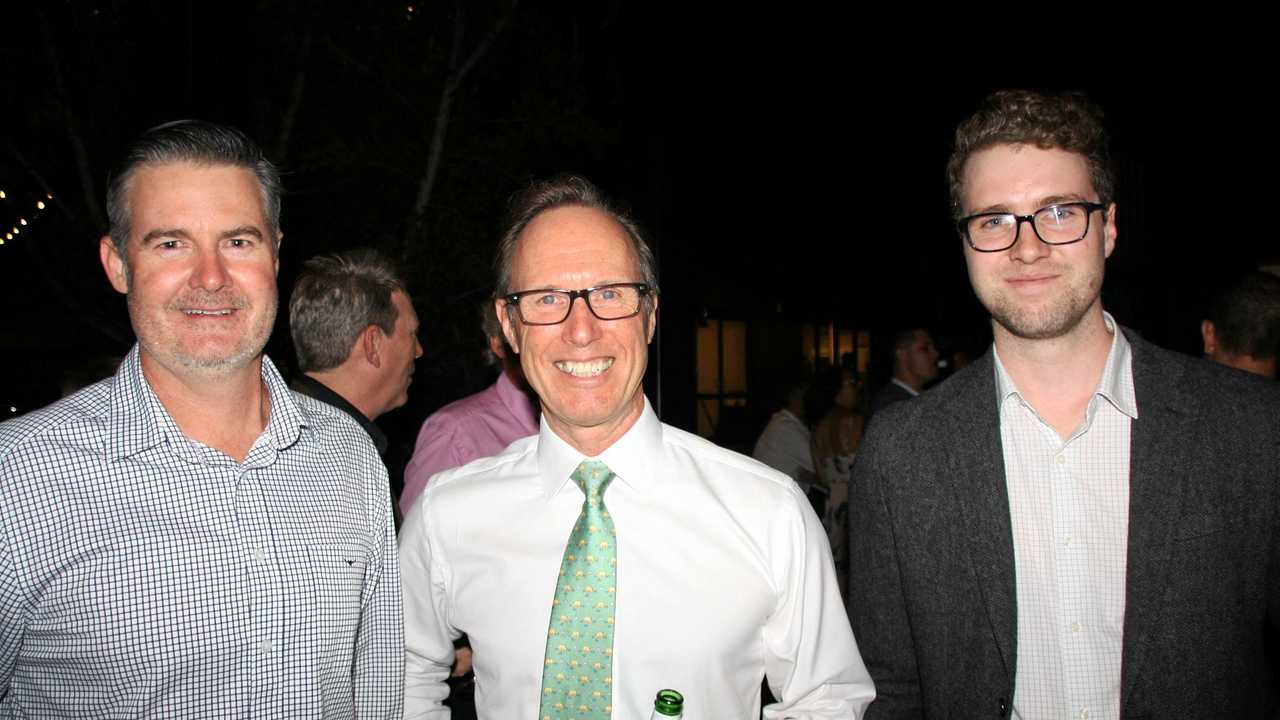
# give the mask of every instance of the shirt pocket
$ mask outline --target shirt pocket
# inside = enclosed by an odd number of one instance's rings
[[[322,641],[322,658],[350,660],[354,652],[355,639],[360,623],[364,597],[365,578],[369,568],[371,551],[368,544],[355,540],[322,542],[308,546],[312,569],[312,588],[316,622]]]

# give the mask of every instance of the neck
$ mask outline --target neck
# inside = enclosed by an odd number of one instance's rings
[[[332,370],[322,371],[307,371],[305,375],[321,383],[340,396],[353,406],[363,415],[371,421],[375,419],[382,414],[379,410],[380,406],[369,393],[363,389],[375,385],[361,381],[343,370],[341,366]]]
[[[893,378],[910,387],[917,392],[919,392],[923,384],[920,380],[911,375],[904,370],[895,371]]]
[[[643,393],[637,389],[636,395],[624,411],[615,419],[611,419],[594,427],[580,427],[571,425],[560,418],[544,413],[549,428],[559,437],[576,450],[588,457],[597,457],[616,442],[632,428],[643,413],[645,403]]]
[[[1019,338],[993,320],[994,343],[1001,362],[1025,400],[1064,437],[1068,437],[1080,423],[1105,367],[1113,337],[1107,330],[1100,302],[1095,302],[1080,323],[1063,335],[1045,339]]]
[[[186,437],[226,454],[237,462],[243,462],[253,444],[266,428],[270,417],[269,395],[261,377],[261,354],[242,367],[224,371],[181,375],[173,372],[156,361],[144,350],[141,355],[142,372],[151,389]]]

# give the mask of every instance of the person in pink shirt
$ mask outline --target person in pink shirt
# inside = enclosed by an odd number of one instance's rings
[[[432,476],[442,471],[467,464],[473,460],[498,454],[513,441],[538,433],[539,408],[529,392],[518,361],[507,348],[491,302],[482,304],[483,324],[493,357],[503,369],[496,383],[483,391],[448,404],[427,418],[418,434],[413,455],[405,469],[403,490],[399,500],[400,512],[406,517]]]

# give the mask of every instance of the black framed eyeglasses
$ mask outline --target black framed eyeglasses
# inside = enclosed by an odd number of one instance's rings
[[[507,307],[515,307],[522,322],[528,325],[554,325],[564,322],[571,312],[573,303],[577,298],[583,298],[592,314],[598,319],[607,321],[627,319],[640,313],[642,298],[652,292],[646,283],[612,283],[578,290],[550,289],[528,290],[509,294],[502,297]]]
[[[998,252],[1013,247],[1018,241],[1022,222],[1030,223],[1038,239],[1048,245],[1065,245],[1081,241],[1088,233],[1091,214],[1095,211],[1106,210],[1107,204],[1081,201],[1052,204],[1038,210],[1031,215],[1020,216],[1013,213],[981,213],[962,218],[957,221],[957,230],[973,250],[980,252]]]

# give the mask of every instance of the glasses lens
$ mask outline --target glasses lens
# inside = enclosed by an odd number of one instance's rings
[[[1034,219],[1036,229],[1041,238],[1047,243],[1070,243],[1081,239],[1087,231],[1090,213],[1085,205],[1073,204],[1052,205],[1042,209],[1035,214]]]
[[[1016,217],[1012,214],[985,214],[971,217],[966,226],[968,237],[975,248],[981,251],[990,251],[1004,249],[1013,244],[1017,234],[1018,223]]]
[[[552,291],[537,291],[519,296],[519,308],[522,318],[528,323],[557,323],[562,321],[568,314],[570,298],[567,293]]]
[[[640,288],[629,286],[610,286],[598,288],[590,292],[587,297],[592,309],[597,316],[603,319],[619,319],[627,317],[636,313],[638,309],[641,295]]]

